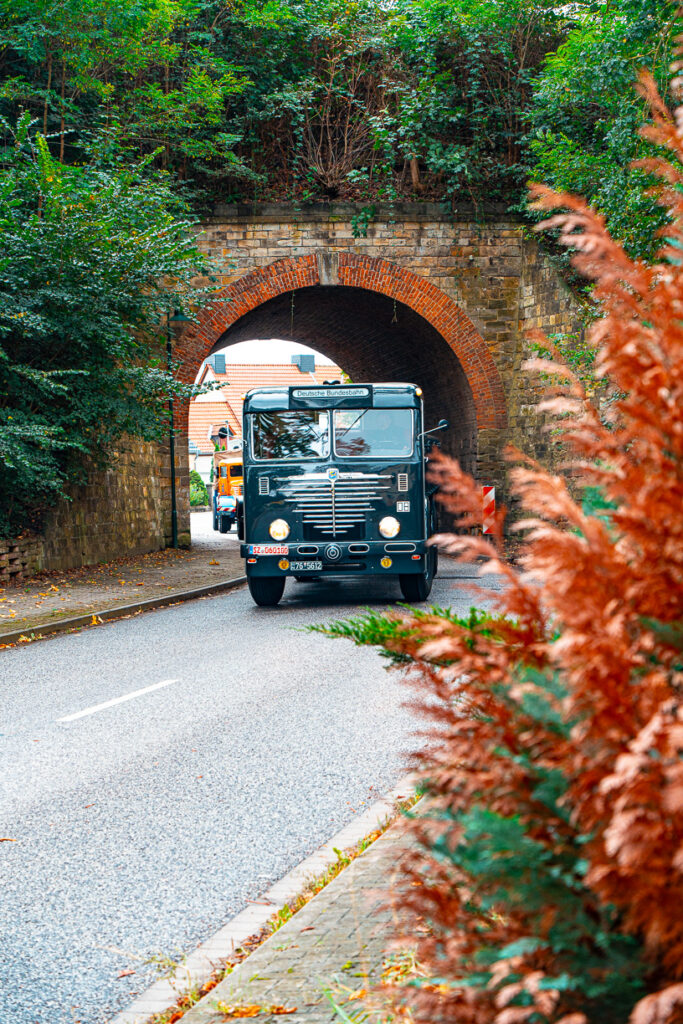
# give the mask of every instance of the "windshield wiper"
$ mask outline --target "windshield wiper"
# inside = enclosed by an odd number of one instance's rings
[[[348,427],[341,431],[339,436],[343,436],[353,428],[365,414],[367,410],[363,409],[359,415]],[[336,434],[336,427],[335,432]]]

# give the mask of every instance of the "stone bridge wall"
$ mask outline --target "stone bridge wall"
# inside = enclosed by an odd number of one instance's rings
[[[477,400],[476,469],[481,479],[502,484],[502,450],[509,442],[542,459],[548,457],[547,442],[535,405],[538,389],[520,367],[529,352],[524,331],[536,326],[551,333],[572,328],[576,312],[571,296],[524,227],[501,211],[488,211],[483,222],[468,210],[451,217],[431,204],[406,204],[378,212],[365,237],[354,237],[352,220],[359,208],[340,205],[297,209],[279,205],[225,206],[198,229],[199,244],[213,262],[225,295],[203,314],[202,325],[178,336],[176,348],[186,380],[193,380],[203,357],[226,340],[241,340],[238,298],[250,293],[244,312],[302,285],[301,267],[311,266],[309,285],[351,284],[365,288],[360,270],[365,269],[367,286],[381,292],[384,302],[398,301],[446,335],[449,323],[470,324],[450,343],[464,369]],[[90,484],[74,493],[72,502],[61,502],[49,518],[44,536],[0,543],[0,581],[25,576],[39,568],[66,568],[160,548],[170,542],[170,470],[167,450],[133,442],[106,472],[94,471]],[[179,410],[180,433],[176,454],[180,534],[189,530],[189,480],[183,410]],[[315,304],[308,305],[308,323],[296,319],[300,291],[295,294],[292,336],[306,328],[299,340],[316,346]],[[387,333],[373,337],[374,353],[385,380],[392,358],[392,339]],[[435,367],[431,376],[434,412],[447,401],[452,382]],[[369,363],[348,345],[346,351],[327,352],[351,372]],[[463,339],[469,330],[478,351],[469,363]],[[354,268],[356,276],[341,281],[342,268]],[[492,370],[480,370],[490,355]],[[242,317],[245,332],[252,322]],[[290,284],[281,276],[292,272]]]
[[[550,458],[543,420],[535,410],[541,388],[520,366],[532,353],[525,332],[537,327],[551,334],[574,328],[578,311],[573,298],[527,228],[500,210],[490,210],[483,222],[470,211],[446,216],[437,204],[407,204],[379,211],[364,237],[355,237],[351,220],[359,209],[341,204],[298,210],[281,205],[225,206],[204,224],[199,243],[216,267],[225,302],[206,313],[200,331],[189,330],[180,341],[179,352],[191,372],[212,349],[227,342],[242,340],[239,320],[259,302],[266,304],[285,289],[292,289],[292,329],[284,334],[324,350],[325,331],[315,332],[315,324],[303,323],[298,312],[302,286],[356,283],[398,297],[447,335],[432,307],[445,297],[461,312],[493,360],[502,388],[500,396],[484,396],[478,409],[477,464],[472,467],[483,482],[487,477],[503,489],[502,452],[511,443],[534,457]],[[393,276],[416,278],[425,283],[425,290],[398,283],[394,291],[386,281],[373,281],[372,264],[381,267],[374,276],[381,278],[387,263],[395,269]],[[372,340],[378,364],[384,368],[391,364],[393,340],[389,332]],[[435,409],[447,406],[446,396],[452,384],[447,374],[432,373]],[[468,361],[465,345],[460,353],[451,340],[476,396],[481,359]],[[357,352],[341,349],[325,352],[353,376]],[[352,282],[342,268],[367,261],[368,284],[359,272]],[[317,265],[305,262],[312,255]],[[316,317],[309,307],[308,319]]]

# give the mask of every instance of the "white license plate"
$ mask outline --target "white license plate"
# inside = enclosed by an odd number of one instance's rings
[[[311,571],[322,571],[323,565],[322,561],[292,561],[290,564],[290,570],[294,572]]]

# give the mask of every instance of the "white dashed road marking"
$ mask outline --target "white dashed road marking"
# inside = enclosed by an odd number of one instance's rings
[[[57,719],[58,722],[70,722],[127,701],[171,684],[178,681],[177,679],[167,679],[144,688],[134,691],[113,699],[90,707],[72,714]]]

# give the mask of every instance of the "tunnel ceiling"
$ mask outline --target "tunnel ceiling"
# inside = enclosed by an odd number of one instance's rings
[[[434,327],[409,307],[384,295],[363,289],[342,286],[328,287],[318,286],[297,290],[281,295],[265,302],[240,318],[216,343],[215,350],[243,341],[277,338],[306,344],[332,359],[356,382],[402,381],[420,385],[424,394],[426,427],[434,426],[442,416],[449,420],[450,429],[443,437],[443,447],[459,458],[466,469],[474,470],[477,427],[471,389],[460,363],[452,349]]]

